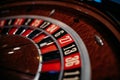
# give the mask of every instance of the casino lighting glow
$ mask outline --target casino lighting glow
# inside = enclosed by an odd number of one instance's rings
[[[119,4],[120,4],[120,0],[110,0]]]
[[[95,2],[102,3],[102,0],[94,0]]]

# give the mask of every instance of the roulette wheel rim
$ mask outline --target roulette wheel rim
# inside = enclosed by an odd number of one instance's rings
[[[1,7],[3,8],[9,6],[11,7],[23,5],[32,5],[30,4],[35,5],[40,5],[38,4],[46,5],[48,3],[49,6],[53,5],[57,6],[58,5],[59,6],[71,8],[81,12],[82,13],[86,15],[87,15],[91,16],[95,18],[101,22],[105,24],[103,25],[107,25],[106,26],[109,30],[113,32],[114,36],[118,39],[118,42],[120,40],[119,33],[113,26],[114,25],[115,26],[117,26],[113,24],[115,23],[111,21],[110,18],[109,18],[105,15],[95,9],[94,12],[93,9],[94,8],[90,9],[92,8],[89,6],[86,7],[85,5],[83,9],[82,9],[77,6],[79,5],[75,5],[71,3],[69,4],[71,5],[67,5],[63,4],[64,2],[65,1],[58,3],[60,1],[47,1],[49,2],[44,1],[40,2],[41,1],[35,1],[37,2],[34,1],[32,2],[27,2],[19,3],[19,5],[17,4],[12,4],[5,6]],[[53,18],[51,21],[51,18],[47,18],[44,20],[47,20],[56,24],[56,21],[55,23]],[[62,28],[68,31],[69,34],[69,30],[67,30],[67,28]],[[93,11],[93,13],[89,12],[90,11],[92,10]],[[34,17],[36,15],[29,15]],[[84,5],[82,4],[78,4],[82,6]],[[87,78],[90,79],[90,76]],[[23,15],[21,16],[25,16],[27,15]],[[74,39],[77,41],[79,40]],[[74,34],[75,33],[71,34],[74,35]],[[87,67],[90,68],[90,67],[91,66]],[[89,8],[90,10],[88,10]],[[97,18],[96,16],[97,14]],[[48,15],[47,17],[49,17]],[[38,16],[39,18],[39,15]],[[111,24],[108,24],[109,23]]]
[[[64,30],[71,35],[72,39],[73,37],[80,53],[81,57],[81,62],[82,66],[81,75],[87,75],[87,77],[80,77],[84,80],[86,80],[90,79],[90,64],[89,60],[88,53],[82,40],[77,34],[74,30],[73,30],[67,25],[57,20],[50,18],[42,16],[29,15],[25,16],[27,15],[23,15],[19,16],[13,16],[4,18],[2,19],[7,19],[5,20],[10,19],[14,19],[19,18],[17,19],[22,18],[26,18],[41,19],[55,24]],[[42,65],[40,62],[38,70],[34,79],[37,80],[38,80],[38,79],[40,76],[40,69]],[[63,72],[64,69],[63,66],[61,66],[61,72],[60,70],[59,80],[62,80]],[[64,65],[63,58],[61,55],[62,62],[61,60],[61,64]],[[60,46],[58,46],[59,49],[61,53],[62,53],[63,53]],[[54,39],[54,41],[55,41],[57,45],[59,45],[57,41]],[[49,35],[46,31],[45,33]],[[34,44],[36,42],[34,42],[31,40]],[[15,34],[16,33],[12,34],[15,35]],[[63,55],[64,54],[60,54],[62,55]],[[8,32],[7,34],[9,34]],[[22,36],[21,34],[20,36]],[[53,37],[52,35],[51,37]],[[41,52],[40,53],[41,55]]]

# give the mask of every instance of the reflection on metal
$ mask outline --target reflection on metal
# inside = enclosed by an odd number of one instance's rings
[[[97,43],[101,46],[105,45],[104,44],[102,39],[97,35],[95,35],[95,39]]]
[[[15,51],[12,51],[8,52],[8,54],[13,54],[14,52]]]
[[[8,54],[13,54],[14,52],[15,51],[21,49],[21,47],[17,47],[13,48],[13,50],[8,52]],[[4,47],[7,47],[7,45],[4,45]]]
[[[17,47],[13,48],[13,50],[18,50],[22,48],[20,47]]]
[[[55,13],[55,9],[53,9],[49,14],[49,16],[51,16]]]

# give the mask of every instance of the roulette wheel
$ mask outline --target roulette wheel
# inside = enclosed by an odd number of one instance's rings
[[[9,1],[7,0],[1,4],[0,9],[0,79],[5,80],[120,80],[120,71],[119,67],[120,67],[119,57],[120,53],[119,49],[120,47],[119,43],[120,41],[119,24],[108,16],[94,7],[78,1],[72,0],[63,0],[59,1],[51,0],[44,0],[26,1],[28,0],[18,1],[13,0]]]

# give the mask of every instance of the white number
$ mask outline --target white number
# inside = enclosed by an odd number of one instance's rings
[[[74,48],[70,49],[72,50],[67,50],[63,53],[66,55],[70,54],[78,50],[77,49],[75,46]]]
[[[70,36],[64,36],[66,37],[61,39],[58,41],[62,44],[66,43],[73,40],[71,38]]]
[[[17,19],[15,23],[15,25],[21,25],[23,21],[23,19]]]
[[[63,30],[59,31],[59,32],[55,34],[55,37],[57,37],[64,33],[64,30]]]
[[[54,29],[55,31],[58,27],[56,25],[52,25],[51,27],[46,30],[51,33],[54,32]]]
[[[41,20],[35,20],[32,24],[31,26],[37,27],[37,25],[38,27],[41,22]]]
[[[75,57],[70,57],[65,59],[65,66],[68,67],[69,67],[80,64],[79,57],[80,56],[73,56]]]

